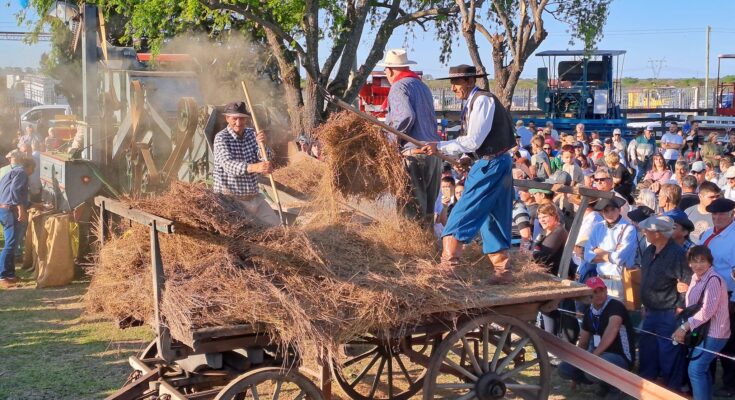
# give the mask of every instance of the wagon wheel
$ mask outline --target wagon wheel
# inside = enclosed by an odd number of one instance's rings
[[[389,339],[366,335],[350,341],[347,345],[358,350],[356,354],[348,355],[346,359],[340,360],[333,360],[332,365],[333,376],[343,391],[352,399],[358,400],[379,399],[402,400],[408,399],[421,390],[431,354],[440,340],[441,335],[432,335],[421,334],[399,338]]]
[[[241,375],[232,381],[217,394],[214,400],[257,400],[261,399],[278,400],[323,400],[322,393],[313,382],[297,371],[269,367],[251,371]]]
[[[460,400],[478,399],[483,400],[499,399],[504,397],[530,399],[547,399],[550,389],[550,368],[548,355],[541,341],[529,325],[513,317],[497,315],[486,315],[471,320],[443,340],[432,357],[428,372],[424,385],[424,399],[449,398]],[[518,358],[523,352],[523,360]]]

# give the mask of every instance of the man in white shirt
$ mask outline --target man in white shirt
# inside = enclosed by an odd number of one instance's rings
[[[511,114],[494,95],[475,86],[476,78],[488,75],[476,71],[475,66],[461,65],[450,68],[448,79],[456,97],[466,101],[462,114],[462,124],[465,134],[453,140],[427,143],[422,150],[431,155],[441,152],[450,155],[468,153],[476,155],[478,159],[471,168],[466,181],[464,193],[455,205],[442,234],[442,265],[449,274],[459,263],[463,244],[470,243],[479,232],[482,238],[483,253],[487,254],[494,269],[494,277],[491,283],[508,283],[512,279],[508,254],[511,243],[513,189],[511,173],[512,161],[507,151],[515,145]]]
[[[669,169],[674,173],[675,164],[679,157],[681,149],[683,146],[683,138],[678,133],[678,124],[675,122],[671,122],[669,126],[669,132],[664,134],[661,140],[661,146],[664,150],[664,158]]]
[[[723,175],[727,182],[726,186],[723,190],[723,197],[735,201],[735,166],[732,166],[727,169]]]
[[[521,147],[528,149],[531,144],[531,140],[534,134],[525,126],[522,120],[518,120],[516,123],[516,133],[520,138],[520,143]]]
[[[592,228],[589,239],[584,250],[584,261],[597,264],[597,274],[608,285],[610,295],[624,302],[624,294],[622,282],[623,268],[634,266],[637,242],[636,228],[621,216],[620,207],[624,204],[623,200],[617,197],[611,199],[602,199],[595,205],[595,210],[600,212],[604,222],[599,223]]]

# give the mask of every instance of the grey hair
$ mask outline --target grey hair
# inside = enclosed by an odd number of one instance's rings
[[[636,200],[636,204],[640,206],[647,206],[653,210],[657,210],[657,197],[655,193],[649,189],[641,189],[638,196]]]

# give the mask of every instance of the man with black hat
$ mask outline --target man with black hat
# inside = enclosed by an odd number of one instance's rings
[[[251,115],[246,111],[245,102],[234,102],[226,105],[224,113],[228,125],[214,137],[214,192],[232,195],[238,198],[257,224],[268,226],[277,226],[281,221],[259,192],[257,174],[271,174],[272,166],[260,152],[258,143],[264,143],[266,139],[265,132],[246,127]]]
[[[624,295],[622,281],[623,268],[634,266],[637,241],[636,228],[621,216],[621,208],[625,201],[616,196],[611,199],[602,199],[597,202],[595,208],[602,216],[604,223],[599,223],[593,227],[588,241],[585,246],[584,261],[597,264],[597,275],[604,280],[609,290],[610,295],[624,302]]]
[[[410,70],[410,66],[417,63],[408,59],[406,49],[392,49],[387,51],[385,59],[377,65],[384,67],[385,75],[391,86],[384,106],[387,110],[386,123],[397,130],[421,142],[438,141],[437,125],[432,94],[428,87],[417,74]],[[405,158],[405,163],[411,183],[411,197],[402,209],[405,216],[420,221],[428,226],[433,222],[434,208],[440,189],[442,162],[439,158],[427,156],[414,144],[406,142],[402,143],[401,152]]]
[[[690,221],[686,215],[683,216],[680,215],[672,217],[674,222],[674,229],[672,235],[672,240],[675,242],[686,251],[688,251],[695,244],[690,240],[689,236],[692,231],[694,231],[694,225],[691,220]]]
[[[512,161],[507,151],[515,145],[512,116],[495,95],[476,86],[476,78],[488,75],[479,73],[474,66],[460,65],[450,68],[448,79],[457,98],[466,101],[461,114],[461,118],[464,135],[454,140],[428,143],[423,149],[429,154],[443,153],[451,155],[465,153],[474,154],[477,158],[467,178],[464,194],[455,206],[443,233],[443,247],[442,262],[449,270],[458,263],[463,243],[469,243],[479,231],[482,237],[483,251],[488,257],[494,269],[494,283],[508,283],[511,278],[510,264],[507,252],[511,243],[512,209],[513,190],[511,173]]]
[[[726,282],[729,296],[730,324],[731,331],[735,333],[735,280],[733,280],[733,272],[735,272],[735,226],[733,222],[733,211],[735,207],[735,201],[723,198],[717,198],[706,207],[706,211],[710,213],[713,226],[702,234],[700,244],[709,248],[713,257],[712,267]],[[723,371],[722,376],[723,387],[715,393],[715,397],[732,397],[735,393],[735,361],[720,357]],[[735,355],[735,335],[732,335],[721,352],[731,356]]]

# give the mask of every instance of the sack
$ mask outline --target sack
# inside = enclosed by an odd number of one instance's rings
[[[704,341],[708,334],[711,321],[711,319],[694,329],[686,332],[683,344],[690,349],[695,347]],[[696,314],[700,310],[703,305],[704,294],[707,289],[707,285],[712,278],[720,278],[715,275],[709,278],[705,283],[701,295],[696,303],[687,307],[677,315],[677,324],[680,326],[687,322],[689,318]]]
[[[640,291],[642,276],[642,272],[640,268],[631,269],[627,268],[623,268],[622,283],[623,283],[624,297],[626,309],[630,311],[640,310],[641,305],[641,300]]]

